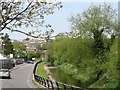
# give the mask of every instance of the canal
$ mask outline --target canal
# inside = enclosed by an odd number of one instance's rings
[[[82,83],[81,82],[81,81],[76,79],[73,77],[71,76],[73,75],[70,75],[62,71],[58,68],[51,68],[49,69],[52,74],[52,76],[55,80],[66,84],[75,86],[80,87],[85,87],[86,85]]]

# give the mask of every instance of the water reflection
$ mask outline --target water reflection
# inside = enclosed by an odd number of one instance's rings
[[[85,86],[80,82],[81,81],[74,78],[70,75],[69,75],[66,73],[62,71],[58,68],[54,69],[56,68],[51,68],[50,70],[54,79],[57,81],[67,84],[76,86],[81,87]]]

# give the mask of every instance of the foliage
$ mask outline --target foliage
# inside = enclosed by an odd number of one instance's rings
[[[23,40],[29,41],[31,39],[27,37],[26,39]]]
[[[72,74],[72,76],[80,80],[83,80],[80,82],[85,83],[90,83],[88,84],[95,82],[93,81],[97,79],[96,78],[95,73],[96,73],[98,69],[97,69],[94,71],[95,68],[98,68],[98,66],[96,66],[96,61],[94,57],[92,49],[93,39],[86,38],[82,38],[78,37],[79,38],[62,38],[61,40],[61,38],[54,41],[53,46],[55,48],[51,48],[47,50],[50,51],[52,51],[51,57],[53,57],[54,65],[60,65],[61,69],[62,70],[68,73],[68,74]]]
[[[109,79],[105,77],[102,77],[100,80],[91,85],[90,84],[90,88],[102,88],[100,89],[104,88],[108,90],[111,89],[115,90],[119,90],[120,89],[115,89],[118,85],[118,80],[116,79]]]
[[[31,59],[32,61],[32,58],[40,58],[40,52],[32,51],[27,51],[27,55],[28,59]]]
[[[36,45],[36,50],[39,51],[41,49],[41,45],[39,44]]]
[[[13,50],[14,54],[14,58],[23,57],[27,56],[26,55],[26,48],[25,47],[22,43],[15,41],[12,43],[14,47],[14,52]]]
[[[46,61],[51,62],[51,64],[52,64],[54,60],[53,56],[53,52],[54,46],[53,45],[53,41],[51,41],[47,42],[47,43],[43,45],[42,49],[46,49],[47,51],[47,58],[48,60]]]
[[[89,44],[91,44],[93,40],[91,39],[85,38],[87,39],[77,38],[63,38],[65,39],[60,39],[55,41],[54,43],[54,47],[53,50],[54,48],[53,55],[54,59],[55,57],[55,61],[56,65],[58,62],[58,66],[60,64],[62,64],[66,62],[73,64],[77,64],[77,66],[85,66],[83,65],[79,65],[80,63],[80,62],[84,61],[82,62],[86,61],[83,59],[89,58],[87,57],[92,58],[92,56],[93,58],[92,53],[91,51],[93,51],[89,49],[91,49],[91,45]]]
[[[63,33],[58,33],[55,37],[55,39],[64,38],[65,36],[65,34]]]
[[[9,54],[13,52],[13,46],[11,42],[11,39],[10,39],[8,34],[5,34],[5,36],[1,37],[3,41],[2,44],[3,50],[5,51],[3,51],[6,56],[9,55],[11,55]]]
[[[119,58],[118,47],[118,38],[116,38],[115,41],[114,41],[112,46],[111,47],[110,51],[108,55],[109,59],[109,61],[107,61],[104,65],[103,63],[101,67],[104,69],[106,69],[106,73],[102,76],[102,78],[90,86],[90,87],[95,88],[93,87],[100,88],[105,88],[103,87],[108,88],[114,88],[119,87],[120,77],[119,78],[120,71],[118,67],[120,66],[118,66],[119,62],[118,64],[119,61],[118,56]]]
[[[3,35],[3,33],[0,33],[0,39]]]
[[[85,87],[96,88],[115,88],[119,87],[119,82],[120,80],[119,75],[120,71],[118,63],[119,62],[118,55],[119,57],[118,48],[118,39],[117,33],[118,31],[116,19],[116,10],[112,9],[110,5],[104,4],[103,6],[99,5],[100,6],[95,6],[93,5],[81,15],[79,13],[75,16],[71,16],[70,20],[72,29],[77,32],[70,33],[71,38],[67,36],[67,37],[63,34],[58,34],[56,38],[51,44],[47,44],[48,54],[53,59],[52,63],[57,66],[61,65],[60,66],[61,70],[67,73],[72,75],[73,77],[78,79],[82,81],[81,82],[86,84],[87,86]]]
[[[91,85],[90,84],[90,88],[116,88],[116,90],[120,90],[118,89],[120,86],[119,84],[120,80],[120,76],[119,78],[120,71],[118,64],[119,60],[118,57],[119,59],[118,46],[118,38],[116,38],[116,39],[111,47],[110,51],[108,57],[109,55],[109,61],[102,65],[102,68],[107,69],[106,73],[103,75],[101,79],[100,79],[96,82]]]
[[[47,36],[47,35],[52,33],[53,31],[51,27],[51,25],[47,24],[45,24],[45,16],[48,15],[52,14],[54,13],[56,9],[58,9],[62,8],[62,6],[60,2],[55,1],[51,1],[43,0],[39,2],[36,2],[32,0],[30,0],[26,2],[18,2],[11,0],[4,0],[7,2],[1,1],[0,4],[0,32],[6,29],[12,32],[19,32],[24,34],[28,36],[31,36],[35,38],[42,38],[43,36]],[[20,29],[18,29],[22,27],[34,27],[34,30],[24,31]],[[47,31],[42,34],[42,32],[40,31],[42,27],[46,27],[47,29]],[[38,35],[35,35],[36,34]]]
[[[50,59],[49,63],[50,62],[57,66],[60,65],[60,69],[68,74],[72,75],[74,78],[78,79],[82,82],[85,87],[96,88],[117,88],[119,80],[120,80],[119,76],[119,72],[120,72],[118,68],[118,38],[116,38],[111,47],[110,50],[105,53],[105,57],[106,59],[105,61],[101,63],[101,61],[97,58],[94,55],[93,49],[92,48],[94,41],[93,39],[87,38],[82,38],[78,37],[80,38],[60,38],[56,40],[52,43],[51,44],[53,48],[49,48],[48,50],[48,54],[53,58],[52,61],[52,63]],[[108,41],[111,39],[107,39],[104,41]]]
[[[95,56],[103,60],[105,56],[104,55],[105,51],[110,49],[107,48],[110,48],[111,43],[112,43],[115,38],[115,37],[118,33],[116,32],[118,32],[117,23],[117,15],[116,10],[115,10],[110,6],[112,5],[105,4],[103,5],[97,5],[99,6],[91,5],[87,10],[82,13],[82,15],[78,14],[75,16],[71,16],[69,19],[70,23],[71,21],[71,26],[73,30],[75,30],[79,31],[80,36],[83,37],[87,37],[92,38],[94,39],[94,43],[93,47]],[[109,47],[106,48],[103,42],[106,37],[108,37],[108,35],[111,39],[111,40],[108,44],[107,46]]]

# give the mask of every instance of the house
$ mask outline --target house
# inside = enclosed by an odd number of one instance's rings
[[[35,50],[37,45],[42,45],[46,43],[46,41],[45,40],[41,40],[33,39],[31,40],[23,40],[20,42],[24,44],[22,45],[25,45],[27,51],[34,51]]]

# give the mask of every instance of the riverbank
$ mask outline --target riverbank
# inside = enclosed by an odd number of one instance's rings
[[[95,67],[87,68],[89,67],[83,68],[78,68],[74,65],[70,64],[62,64],[60,68],[61,71],[68,74],[69,75],[70,75],[75,78],[75,79],[80,80],[81,84],[81,87],[94,88],[109,88],[107,89],[113,88],[120,88],[118,87],[119,85],[119,80],[116,78],[120,77],[118,75],[118,71],[115,72],[117,73],[113,76],[110,77],[112,78],[107,77],[108,73],[101,74],[103,73],[101,72],[98,73],[99,69],[97,72],[97,69]],[[97,77],[98,74],[102,76],[98,76],[101,78],[99,79],[97,79],[98,75]],[[116,90],[118,89],[114,89]]]
[[[39,63],[39,65],[37,67],[37,75],[39,75],[47,79],[52,79],[52,74],[49,69],[47,64],[44,62],[43,62]]]
[[[52,78],[53,78],[58,81],[61,82],[71,85],[72,85],[85,88],[116,88],[118,84],[117,76],[117,72],[116,75],[114,77],[110,79],[109,77],[106,77],[107,73],[102,74],[102,72],[100,72],[98,73],[99,70],[94,67],[94,65],[90,67],[78,68],[74,65],[73,64],[65,63],[59,66],[60,71],[57,71],[57,73],[51,72],[52,69],[49,69],[47,64],[46,64],[43,62],[42,62],[38,65],[37,69],[38,67],[38,73],[37,71],[38,75],[39,75],[47,79]],[[96,75],[102,75],[98,77],[100,77],[100,79],[97,79],[98,76]],[[75,83],[77,84],[72,84]],[[60,79],[62,80],[59,80]],[[74,81],[75,80],[77,81]],[[81,85],[78,85],[79,84]]]
[[[70,78],[74,78],[76,81],[80,81],[80,87],[89,87],[89,85],[90,85],[94,82],[96,81],[96,77],[94,73],[96,72],[92,69],[94,68],[88,68],[90,69],[86,68],[78,68],[74,65],[70,64],[62,64],[61,67],[58,68],[62,71],[61,72],[67,73],[66,74],[70,76],[72,77]]]
[[[87,70],[87,71],[84,69],[82,69],[79,71],[76,66],[75,66],[71,64],[66,64],[66,63],[59,66],[60,72],[59,70],[57,76],[56,74],[51,72],[51,69],[49,69],[47,64],[43,62],[41,62],[38,66],[39,72],[37,72],[38,74],[39,75],[47,79],[50,77],[51,78],[53,78],[57,80],[58,81],[68,84],[72,85],[73,83],[75,86],[82,87],[89,87],[89,85],[95,81],[92,81],[96,79],[94,75],[93,77],[92,70],[91,68],[91,73],[92,74],[86,73],[90,71]],[[62,78],[65,77],[64,80],[60,80],[60,78]],[[66,81],[67,77],[69,77],[68,81],[67,79]],[[62,75],[61,77],[61,73],[62,71]],[[57,78],[55,77],[59,77],[59,79]],[[79,72],[79,73],[76,72],[80,71]],[[71,79],[72,78],[74,79]],[[75,83],[77,84],[74,84]],[[78,85],[79,84],[81,85]]]

